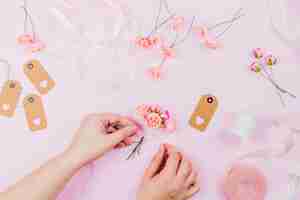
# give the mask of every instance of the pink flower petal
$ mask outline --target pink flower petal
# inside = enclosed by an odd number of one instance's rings
[[[261,72],[262,68],[261,64],[259,62],[255,61],[253,62],[252,62],[250,66],[249,65],[250,70],[257,73]]]
[[[209,48],[210,49],[217,49],[221,47],[222,47],[221,43],[220,43],[215,39],[211,37],[207,37],[204,43],[205,47]]]
[[[176,16],[171,20],[173,20],[172,25],[172,30],[176,31],[177,32],[183,31],[185,26],[185,18],[181,16]]]
[[[40,51],[46,48],[46,45],[41,41],[37,41],[33,43],[28,45],[27,48],[28,46],[28,50],[32,52],[32,53]]]
[[[24,45],[32,44],[34,41],[34,39],[32,35],[28,34],[24,34],[20,35],[17,39],[18,43]]]
[[[170,115],[169,111],[165,111],[162,115],[165,120],[169,120],[170,119]]]
[[[161,67],[153,67],[151,68],[150,68],[147,72],[151,79],[156,80],[161,80],[162,78],[162,72]]]
[[[252,52],[253,56],[257,59],[260,59],[264,57],[265,51],[261,48],[256,48],[252,50]]]
[[[138,106],[136,110],[138,114],[142,116],[143,117],[147,115],[149,110],[149,106],[145,105],[142,105]]]
[[[207,27],[203,26],[197,26],[193,28],[193,30],[196,35],[200,40],[201,41],[205,41],[208,36],[208,31]]]
[[[157,113],[149,113],[146,117],[145,119],[147,123],[147,126],[151,128],[161,128],[163,121],[159,114]]]
[[[137,37],[136,41],[135,42],[138,47],[145,49],[150,49],[158,45],[160,41],[160,38],[155,36],[156,37]]]
[[[161,49],[161,53],[164,58],[164,59],[173,58],[175,57],[175,53],[174,48],[173,48],[162,46]]]

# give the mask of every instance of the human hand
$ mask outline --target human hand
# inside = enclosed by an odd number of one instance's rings
[[[192,163],[172,146],[170,145],[161,145],[161,146],[158,152],[154,157],[145,173],[138,191],[137,200],[185,200],[191,197],[200,190],[198,176],[197,172],[193,168]]]
[[[135,123],[127,118],[119,115],[107,113],[105,114],[91,114],[84,118],[84,119],[81,123],[80,128],[78,129],[70,147],[68,149],[66,154],[70,156],[82,165],[83,165],[102,156],[105,153],[111,150],[116,147],[119,148],[127,146],[133,143],[133,138],[137,133],[139,129]]]

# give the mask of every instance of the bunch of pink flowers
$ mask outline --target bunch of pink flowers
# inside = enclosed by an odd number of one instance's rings
[[[138,115],[142,117],[146,123],[146,124],[149,128],[160,129],[161,129],[167,132],[174,132],[176,129],[176,122],[171,116],[169,111],[162,108],[161,106],[157,105],[141,105],[137,107],[137,111]]]

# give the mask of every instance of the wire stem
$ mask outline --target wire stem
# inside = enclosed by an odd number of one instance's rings
[[[184,37],[182,38],[184,39],[182,39],[176,43],[176,39],[171,46],[171,48],[177,46],[186,41],[192,30],[196,17],[194,16],[192,19],[192,21]]]
[[[172,15],[168,17],[162,22],[158,25],[149,33],[147,37],[149,37],[155,33],[156,33],[156,31],[164,25],[176,15],[174,14],[172,14]]]
[[[31,27],[31,29],[34,41],[36,38],[35,26],[33,20],[33,19],[28,10],[27,6],[27,2],[28,1],[24,0],[24,5],[22,7],[24,11],[25,15],[24,24],[24,33],[27,33],[27,26],[28,20],[29,20]]]
[[[125,159],[127,160],[131,159],[136,153],[140,153],[141,145],[143,144],[145,137],[143,137],[145,136],[141,137],[140,141],[138,143],[134,148],[127,158]]]

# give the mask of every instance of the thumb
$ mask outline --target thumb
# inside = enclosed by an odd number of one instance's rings
[[[136,126],[130,125],[132,126],[128,126],[117,131],[109,135],[110,139],[111,137],[111,141],[114,145],[118,144],[126,138],[133,135],[138,131],[138,127]]]

